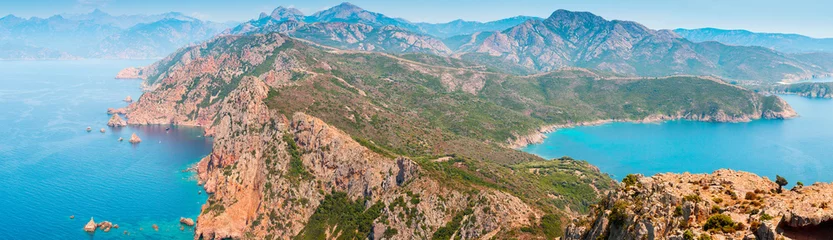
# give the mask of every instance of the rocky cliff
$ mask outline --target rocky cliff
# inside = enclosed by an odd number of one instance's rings
[[[588,216],[574,220],[567,228],[564,239],[691,239],[709,237],[713,239],[826,239],[831,232],[830,223],[833,211],[829,206],[833,189],[833,185],[818,183],[811,186],[797,186],[779,193],[779,186],[765,177],[760,177],[751,173],[728,170],[719,170],[709,174],[661,174],[650,177],[631,175],[624,179],[619,189],[595,205]]]
[[[197,221],[197,238],[338,238],[409,239],[494,238],[550,239],[562,236],[565,221],[588,212],[590,206],[613,185],[610,178],[585,162],[565,157],[548,161],[504,146],[503,140],[538,126],[605,119],[640,119],[663,113],[730,119],[759,116],[768,111],[780,113],[789,108],[775,96],[764,96],[717,81],[686,76],[655,79],[612,79],[587,70],[577,69],[532,76],[519,76],[473,68],[469,64],[429,55],[399,56],[366,52],[348,52],[313,46],[279,33],[263,35],[227,36],[179,51],[141,71],[149,90],[127,108],[128,124],[169,124],[202,126],[215,139],[212,153],[198,163],[199,180],[211,195]]]

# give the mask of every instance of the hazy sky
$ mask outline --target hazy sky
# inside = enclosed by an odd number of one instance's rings
[[[654,29],[714,27],[733,29],[745,29],[762,32],[798,33],[815,37],[833,37],[833,1],[827,0],[622,0],[517,0],[513,1],[495,0],[354,0],[350,2],[371,11],[379,12],[394,17],[400,17],[411,21],[442,22],[458,19],[485,21],[520,15],[547,17],[555,10],[562,9],[577,11],[589,11],[608,19],[634,20]],[[176,11],[204,19],[219,21],[243,21],[254,18],[261,12],[268,12],[280,5],[295,7],[308,14],[339,4],[341,0],[127,0],[0,0],[0,15],[13,14],[23,17],[37,16],[42,17],[60,13],[75,13],[88,12],[95,8],[114,14],[158,13]]]

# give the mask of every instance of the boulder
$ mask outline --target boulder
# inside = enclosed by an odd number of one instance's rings
[[[95,232],[95,231],[97,227],[96,223],[94,221],[92,217],[91,219],[84,227],[84,231],[89,232]]]
[[[123,119],[117,114],[113,114],[109,121],[108,121],[107,125],[111,127],[122,127],[127,125],[126,121]]]
[[[112,108],[108,108],[107,110],[107,114],[111,115],[116,114],[126,114],[126,109],[124,108],[120,108],[116,109]]]
[[[92,130],[92,128],[91,127],[87,127],[86,130],[87,132],[91,132]]]
[[[97,225],[98,229],[99,229],[105,232],[109,232],[113,226],[113,225],[111,222],[107,221],[102,221]]]
[[[186,218],[182,217],[180,219],[180,223],[189,226],[194,226],[195,224],[194,220],[190,218]]]
[[[133,102],[133,98],[132,100],[131,96],[127,96],[123,101],[130,103]]]
[[[75,217],[76,216],[72,215],[71,214],[70,219],[74,219]]]
[[[153,224],[152,227],[154,230],[154,231],[158,231],[159,229],[158,225],[157,224]]]
[[[123,141],[123,138],[121,137],[119,137],[118,141],[121,142]]]
[[[105,128],[101,128],[100,131],[101,133],[105,133],[106,131],[106,129]]]
[[[129,142],[134,144],[142,142],[141,141],[141,139],[134,133],[130,136]]]

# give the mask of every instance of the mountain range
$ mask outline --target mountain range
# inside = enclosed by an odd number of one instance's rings
[[[176,12],[154,15],[130,15],[114,16],[98,10],[87,14],[65,15],[56,15],[45,19],[34,17],[26,19],[10,15],[0,18],[0,43],[5,47],[0,53],[0,59],[65,59],[88,58],[122,58],[127,59],[160,58],[181,47],[211,38],[234,24],[203,21]]]
[[[833,52],[833,38],[814,38],[797,34],[767,33],[760,33],[743,30],[729,30],[713,28],[700,28],[698,29],[676,29],[673,31],[681,36],[695,42],[714,41],[720,42],[728,45],[749,46],[759,46],[769,48],[778,51],[790,53],[832,52]]]
[[[428,53],[464,59],[484,65],[521,74],[551,71],[566,67],[590,68],[625,76],[708,75],[722,78],[748,86],[756,86],[828,75],[833,71],[833,64],[826,60],[832,53],[785,53],[762,47],[729,45],[717,42],[693,42],[672,31],[650,29],[636,22],[606,19],[588,12],[556,11],[546,19],[531,17],[517,17],[486,23],[458,21],[440,24],[416,23],[367,11],[349,3],[344,3],[306,17],[296,9],[280,7],[270,14],[262,13],[259,18],[242,24],[225,32],[225,34],[259,34],[278,32],[324,45],[345,49],[397,53]]]

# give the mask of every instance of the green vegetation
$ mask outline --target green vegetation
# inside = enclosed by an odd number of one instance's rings
[[[779,193],[782,192],[783,185],[784,186],[788,184],[788,181],[784,178],[779,175],[776,175],[776,181],[775,181],[779,186],[778,191]]]
[[[684,196],[683,200],[685,201],[694,202],[692,203],[697,203],[703,200],[699,195],[695,194],[689,194],[691,195]]]
[[[357,239],[366,239],[370,232],[374,220],[379,217],[384,206],[380,201],[365,209],[365,200],[351,201],[345,192],[334,192],[326,196],[303,229],[295,238],[300,240],[325,239],[328,231],[332,229],[334,234],[337,235],[339,240]]]
[[[627,210],[628,205],[627,202],[623,201],[616,201],[611,209],[611,212],[609,216],[608,215],[608,220],[614,225],[621,226],[624,224],[628,217]]]
[[[629,174],[621,181],[627,186],[632,186],[636,184],[638,180],[638,176],[634,174]]]
[[[290,179],[295,179],[296,181],[302,179],[309,179],[313,177],[306,169],[301,158],[301,153],[296,143],[293,135],[289,133],[285,133],[283,137],[283,141],[287,143],[287,150],[290,155],[290,159],[288,171],[288,175]]]
[[[703,226],[703,229],[707,231],[721,231],[725,233],[731,233],[737,230],[743,225],[736,223],[732,220],[730,216],[723,214],[714,214],[708,218],[706,222]]]
[[[693,232],[690,230],[686,230],[683,234],[683,239],[686,240],[695,240],[695,236]]]
[[[444,226],[440,228],[432,234],[432,239],[437,240],[450,240],[454,233],[458,231],[461,225],[461,223],[464,217],[473,213],[472,209],[469,208],[459,213],[453,217],[453,219]]]

